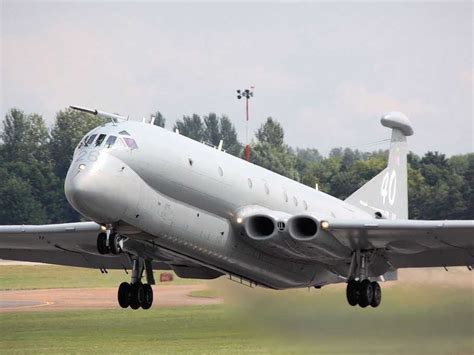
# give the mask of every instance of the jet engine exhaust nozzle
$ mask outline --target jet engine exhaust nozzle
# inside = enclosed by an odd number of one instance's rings
[[[289,233],[292,238],[296,240],[303,241],[307,241],[311,240],[315,238],[318,232],[318,222],[315,218],[308,216],[296,216],[291,218],[288,222],[289,228]]]
[[[271,238],[276,232],[276,225],[275,221],[271,218],[267,216],[263,215],[255,215],[248,218],[245,223],[245,229],[246,233],[251,239],[258,240],[263,240]]]

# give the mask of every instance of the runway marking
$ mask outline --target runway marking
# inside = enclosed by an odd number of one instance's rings
[[[51,302],[47,301],[45,302],[40,304],[30,305],[19,306],[11,307],[0,307],[0,312],[3,310],[18,310],[28,308],[34,308],[38,307],[49,306],[55,304],[55,302]]]

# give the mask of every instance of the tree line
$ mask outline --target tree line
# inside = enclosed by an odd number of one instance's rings
[[[82,217],[70,207],[64,195],[64,180],[75,148],[82,137],[90,130],[104,123],[103,119],[86,113],[65,109],[58,112],[52,127],[48,129],[42,116],[35,113],[26,113],[19,109],[13,108],[6,114],[0,136],[0,224],[41,224],[79,221]],[[323,191],[339,198],[344,199],[382,170],[386,165],[388,150],[365,152],[348,148],[333,148],[327,156],[322,156],[316,148],[294,148],[285,143],[284,127],[270,116],[255,133],[251,143],[251,162],[312,187],[317,187]],[[428,152],[422,156],[410,153],[408,157],[409,209],[410,219],[474,219],[474,153],[448,157],[438,152]],[[210,113],[203,116],[195,114],[178,119],[172,128],[181,134],[201,142],[216,146],[223,140],[223,148],[230,154],[243,158],[243,144],[239,142],[233,122],[227,116]],[[167,121],[159,111],[152,115],[155,125],[165,127]]]

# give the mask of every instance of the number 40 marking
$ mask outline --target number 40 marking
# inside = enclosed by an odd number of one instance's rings
[[[382,203],[385,205],[387,198],[390,205],[393,205],[395,201],[396,195],[397,182],[396,177],[396,171],[392,169],[392,172],[387,171],[383,178],[381,188]]]

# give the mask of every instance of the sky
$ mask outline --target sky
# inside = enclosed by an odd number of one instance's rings
[[[138,121],[158,110],[167,118],[167,127],[171,128],[175,120],[193,113],[204,115],[210,112],[228,115],[236,126],[240,140],[245,142],[245,102],[237,99],[235,90],[254,86],[254,97],[250,101],[249,129],[252,134],[270,115],[284,126],[287,141],[291,146],[316,148],[326,155],[331,148],[341,146],[367,150],[388,148],[387,142],[375,146],[369,143],[389,138],[390,132],[381,126],[379,120],[384,113],[394,110],[404,112],[411,120],[416,134],[409,138],[410,147],[417,155],[434,150],[450,155],[474,152],[473,85],[473,2],[247,2],[243,3],[157,2],[58,2],[1,0],[1,59],[0,113],[2,117],[13,107],[42,114],[50,126],[54,121],[55,113],[69,105],[78,105],[122,114]]]

